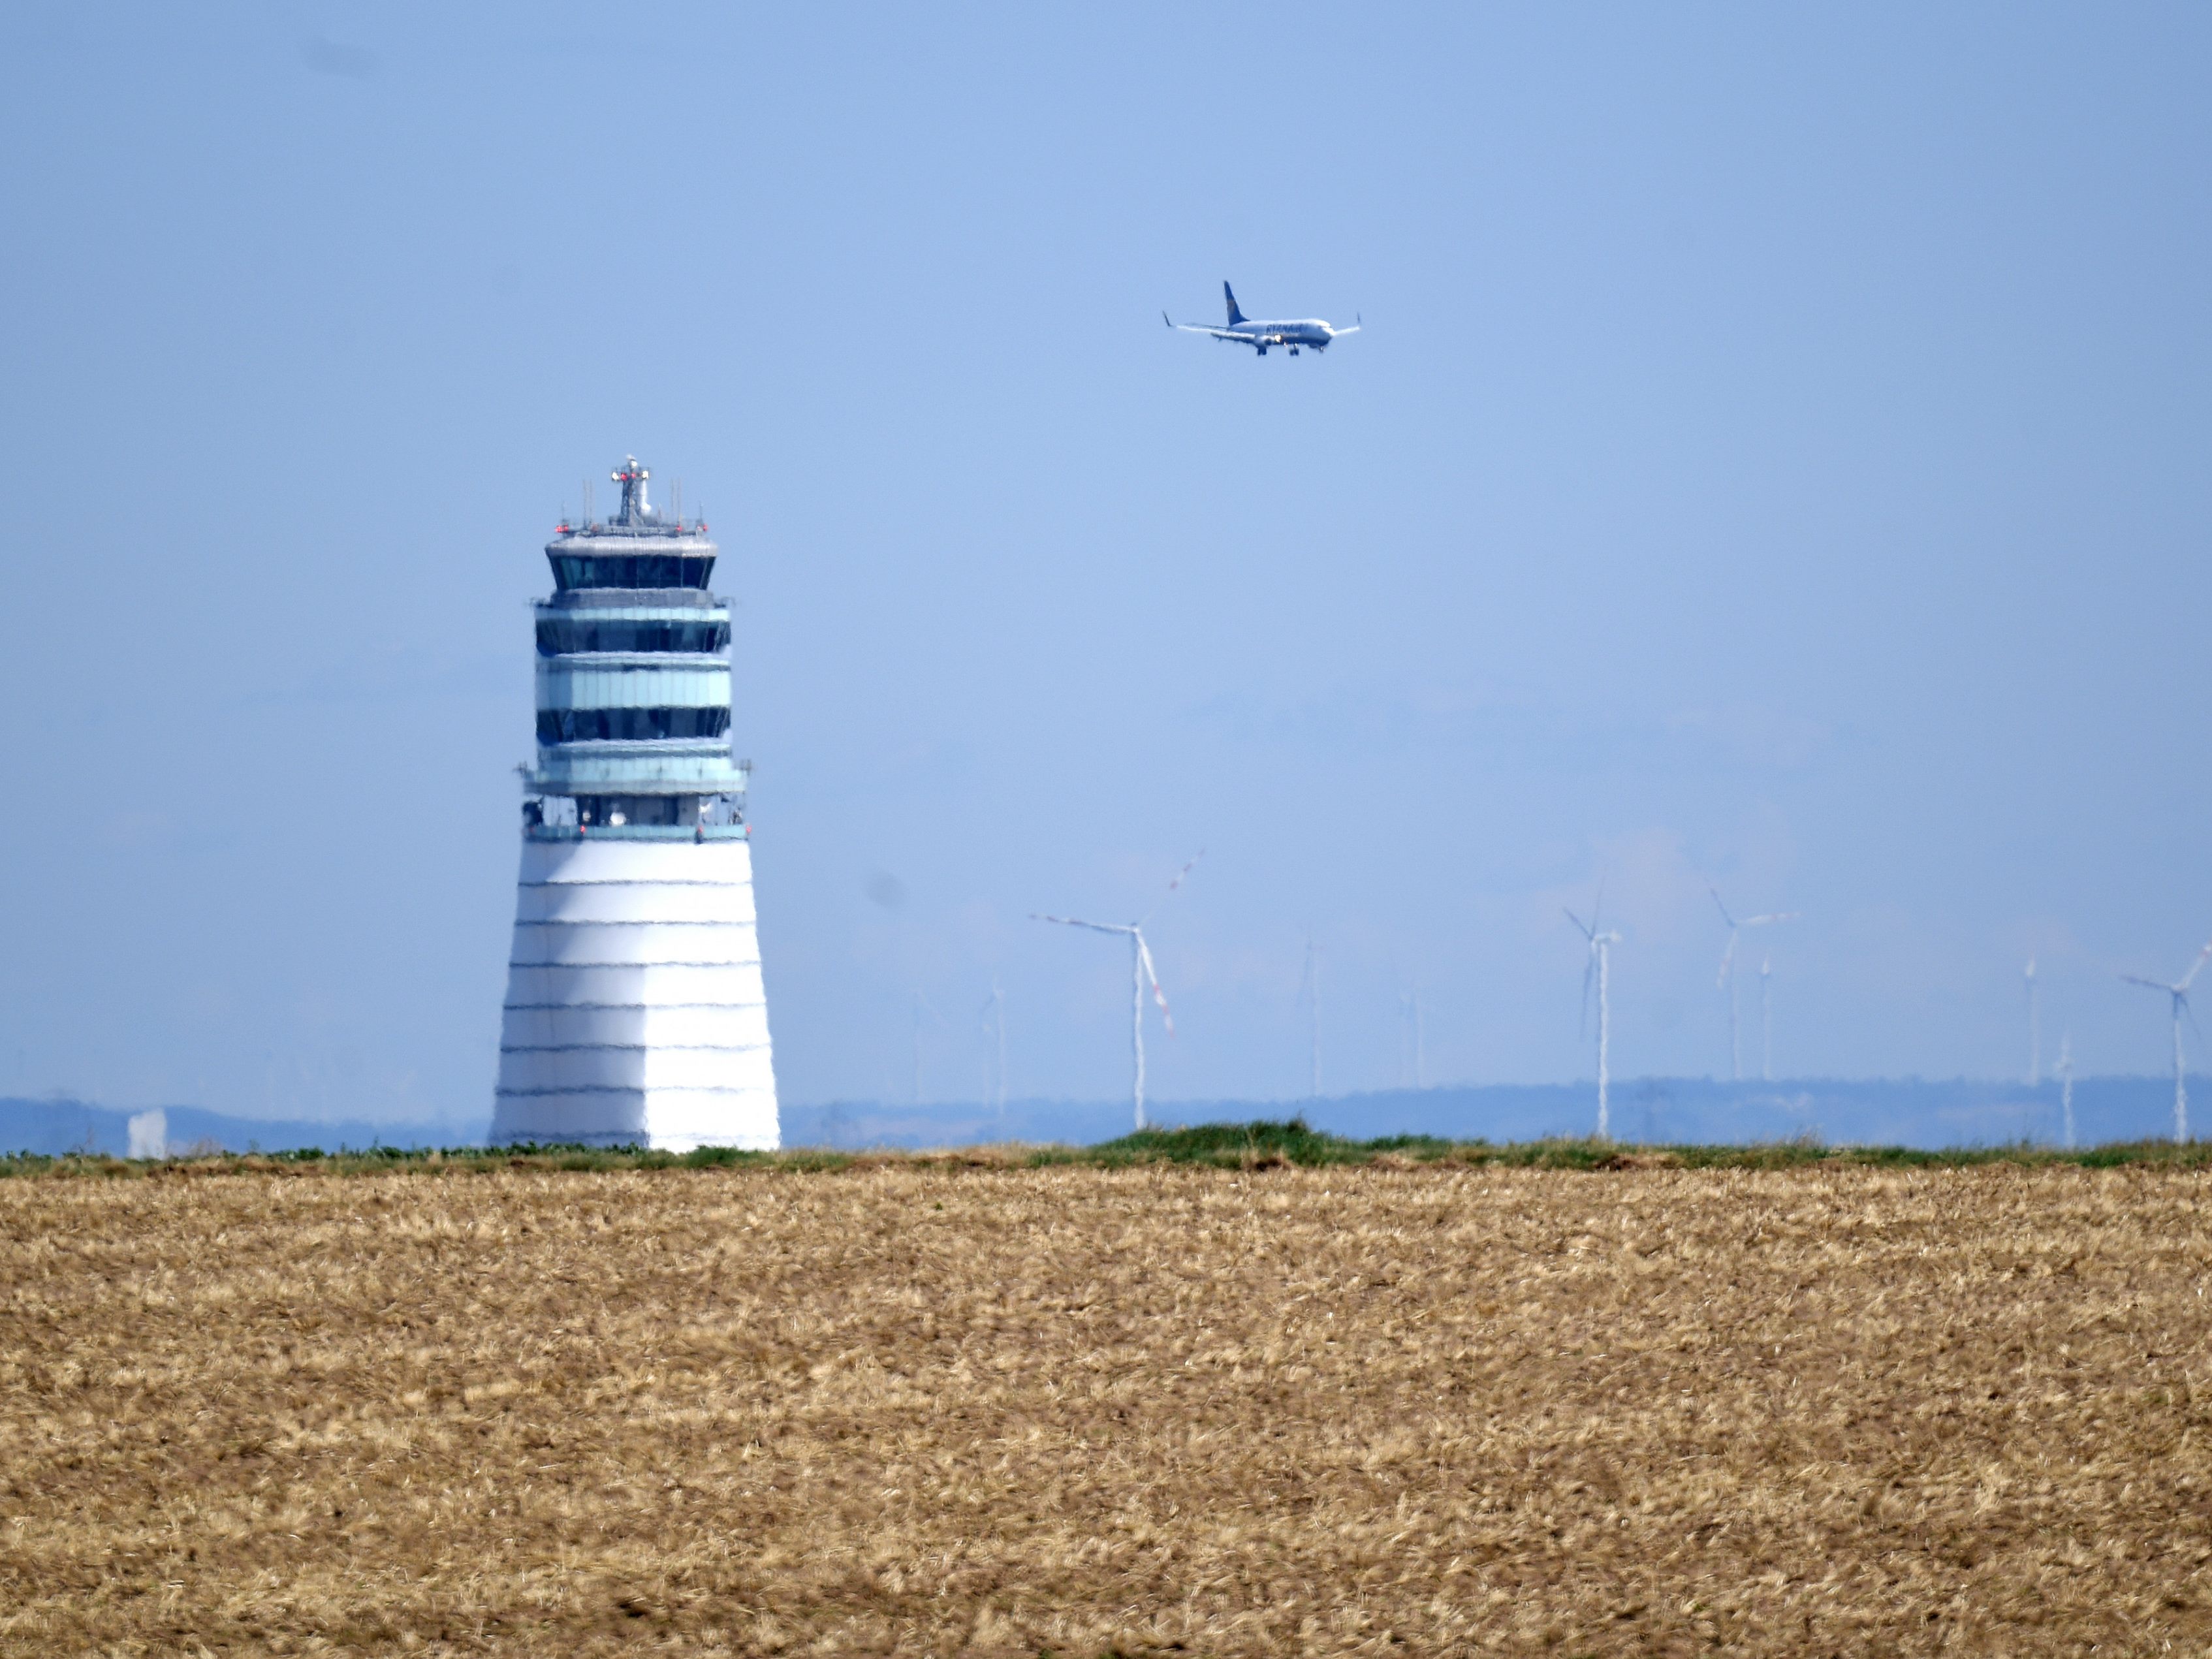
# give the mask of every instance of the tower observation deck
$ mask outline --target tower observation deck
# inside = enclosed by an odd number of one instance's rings
[[[780,1144],[778,1114],[753,901],[745,796],[749,763],[732,760],[729,603],[708,589],[719,550],[702,521],[665,516],[649,503],[649,471],[630,457],[612,475],[622,501],[611,520],[562,525],[546,548],[556,592],[535,604],[537,758],[525,768],[521,866],[492,1135],[494,1142],[638,1144],[682,1150],[713,1144],[769,1149]]]

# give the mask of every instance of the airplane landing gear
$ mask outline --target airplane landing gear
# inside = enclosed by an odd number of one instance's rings
[[[1300,355],[1300,348],[1294,346],[1288,348],[1288,354],[1293,356]]]
[[[1262,357],[1266,356],[1267,347],[1261,345],[1255,348],[1257,356]]]

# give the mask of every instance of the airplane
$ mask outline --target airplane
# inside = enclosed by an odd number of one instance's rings
[[[1335,328],[1322,319],[1249,320],[1241,312],[1229,283],[1223,284],[1227,307],[1227,326],[1220,328],[1174,324],[1164,310],[1163,319],[1170,328],[1209,335],[1218,340],[1249,345],[1262,357],[1271,345],[1285,347],[1290,355],[1298,355],[1303,346],[1320,353],[1334,340],[1360,330],[1360,321],[1347,328]]]

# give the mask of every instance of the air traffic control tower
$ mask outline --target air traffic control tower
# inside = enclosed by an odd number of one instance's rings
[[[753,896],[744,799],[749,766],[731,758],[730,607],[707,587],[719,551],[702,523],[665,516],[648,503],[648,471],[630,457],[613,475],[622,501],[611,520],[561,526],[546,548],[556,592],[536,605],[537,762],[526,769],[519,890],[491,1140],[641,1146],[683,1151],[707,1146],[775,1149],[781,1136]]]

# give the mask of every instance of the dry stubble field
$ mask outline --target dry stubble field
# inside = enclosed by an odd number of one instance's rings
[[[2207,1177],[2143,1170],[1509,1172],[1460,1169],[966,1169],[895,1164],[857,1170],[187,1176],[0,1181],[0,1651],[27,1654],[409,1650],[426,1653],[1334,1651],[2204,1653],[2212,1644]]]

